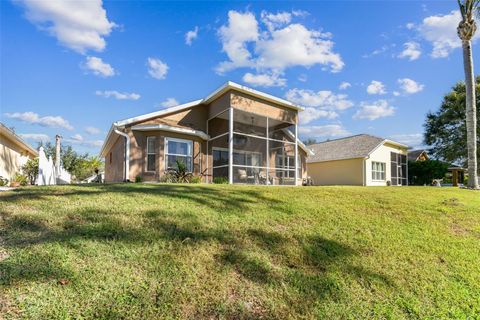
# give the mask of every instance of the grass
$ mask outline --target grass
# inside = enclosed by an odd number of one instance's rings
[[[448,188],[410,187],[406,188],[326,187],[251,187],[220,185],[174,185],[118,184],[101,186],[68,186],[24,188],[0,194],[0,318],[59,319],[188,319],[219,318],[233,319],[314,318],[339,319],[376,318],[402,319],[429,318],[480,319],[480,196],[478,192]]]

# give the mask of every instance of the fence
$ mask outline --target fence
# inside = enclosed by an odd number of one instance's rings
[[[70,184],[71,180],[71,175],[61,165],[58,171],[51,156],[47,158],[47,157],[42,146],[39,149],[39,162],[38,175],[36,181],[36,185],[47,185],[66,184]]]

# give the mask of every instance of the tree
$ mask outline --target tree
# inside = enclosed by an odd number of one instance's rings
[[[316,144],[319,142],[316,139],[312,138],[308,138],[304,140],[303,143],[308,146],[309,145]]]
[[[409,185],[430,185],[434,179],[439,179],[443,178],[448,171],[449,164],[448,163],[436,160],[428,160],[424,161],[409,161],[408,165],[408,169]]]
[[[39,161],[38,157],[33,159],[29,159],[22,167],[22,169],[23,173],[27,176],[31,185],[35,184],[36,179],[38,174],[38,169]]]
[[[436,112],[431,112],[427,114],[426,120],[424,125],[425,129],[425,143],[432,147],[430,153],[436,158],[451,163],[456,163],[463,166],[467,166],[468,152],[467,144],[466,111],[465,105],[466,99],[465,100],[466,92],[465,83],[459,81],[452,89],[452,91],[444,96],[440,109]],[[480,92],[480,77],[476,77],[476,90]],[[480,137],[480,131],[477,127],[477,137]],[[480,147],[476,151],[480,154]],[[479,96],[476,100],[480,103]],[[478,113],[477,118],[480,116]]]
[[[478,172],[477,153],[477,123],[476,108],[475,89],[473,65],[471,41],[476,31],[476,25],[474,17],[480,10],[479,4],[480,0],[458,0],[458,2],[462,18],[458,26],[457,31],[458,35],[462,42],[464,67],[466,88],[466,121],[468,160],[468,172],[469,176],[468,183],[468,187],[474,189],[478,189],[479,185],[477,176]]]

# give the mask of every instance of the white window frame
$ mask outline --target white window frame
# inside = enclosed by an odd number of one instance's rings
[[[156,140],[157,137],[155,136],[147,136],[146,139],[146,155],[145,168],[145,172],[156,172],[156,163],[157,155],[155,149],[155,141],[154,143],[153,151],[149,151],[149,147],[148,149],[149,143],[149,139],[153,139]],[[148,157],[149,155],[153,155],[155,156],[155,160],[154,165],[155,163],[155,169],[153,170],[148,170]]]
[[[169,170],[168,165],[168,156],[170,155],[175,156],[186,157],[190,157],[191,159],[191,168],[187,168],[188,172],[192,173],[194,165],[193,160],[193,140],[182,139],[169,137],[165,137],[164,142],[164,149],[165,167],[165,171]],[[187,143],[188,145],[187,150],[189,154],[190,155],[168,153],[168,141],[172,141],[182,143]]]
[[[386,181],[386,164],[385,162],[373,161],[371,163],[371,167],[372,181]],[[383,166],[383,171],[379,170],[376,170],[376,164],[379,164]],[[383,179],[376,179],[376,176],[379,172],[381,177],[383,172]]]

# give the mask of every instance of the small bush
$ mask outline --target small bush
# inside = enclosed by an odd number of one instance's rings
[[[9,182],[9,180],[1,176],[0,177],[0,186],[7,186]]]
[[[190,183],[196,184],[201,183],[201,177],[199,176],[192,176],[191,180],[190,178]]]
[[[228,178],[226,177],[216,177],[213,179],[213,183],[216,184],[228,184],[229,182]]]
[[[141,183],[143,180],[144,179],[140,176],[138,174],[135,178],[135,183]]]
[[[13,178],[12,177],[11,183],[15,184],[16,183],[20,184],[22,186],[26,186],[28,182],[28,178],[27,176],[20,173],[16,173]]]

